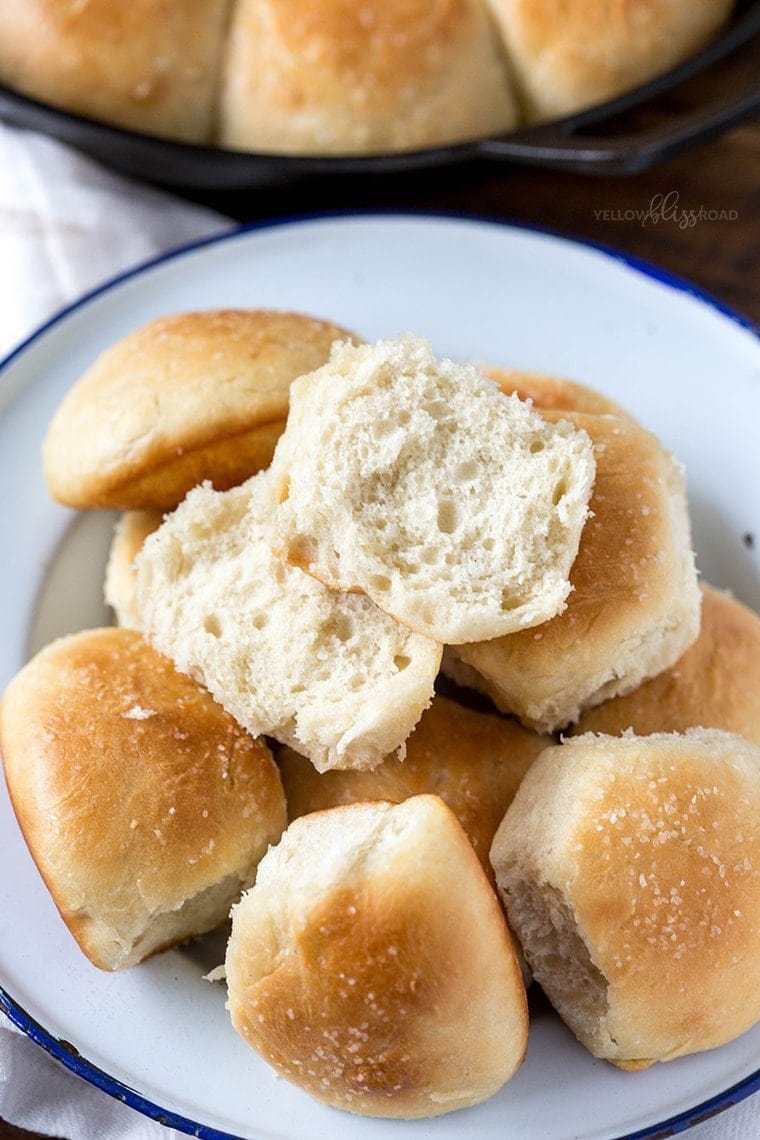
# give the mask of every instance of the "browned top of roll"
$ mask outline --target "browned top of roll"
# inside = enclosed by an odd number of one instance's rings
[[[420,793],[438,794],[457,816],[489,875],[493,874],[488,856],[493,836],[529,765],[552,740],[523,728],[514,720],[469,709],[438,694],[408,739],[405,758],[389,757],[372,771],[333,770],[320,774],[309,761],[286,747],[277,754],[291,820],[314,811],[349,803],[371,800],[398,802]]]
[[[284,797],[275,764],[265,744],[247,735],[207,692],[149,647],[135,631],[101,628],[62,638],[45,648],[9,683],[0,706],[0,744],[11,801],[30,851],[62,915],[85,952],[97,965],[111,969],[140,959],[140,939],[169,912],[176,912],[222,880],[233,877],[238,888],[251,882],[255,867],[270,842],[276,842],[285,823]],[[200,930],[184,930],[184,937],[208,928],[203,914],[197,916]]]
[[[211,139],[214,95],[221,58],[227,0],[84,0],[0,0],[0,77],[21,92],[62,108],[139,131],[191,142],[205,142]]]
[[[583,715],[574,732],[601,732],[616,735],[631,727],[638,736],[661,732],[681,732],[696,726],[725,729],[760,745],[760,617],[729,594],[702,584],[701,630],[696,641],[671,668],[645,682],[633,692],[610,700]]]
[[[226,962],[230,1014],[237,1031],[278,1073],[323,1102],[363,1115],[407,1118],[433,1116],[485,1100],[510,1078],[522,1061],[527,1040],[527,1005],[519,967],[499,905],[459,823],[437,796],[415,796],[400,804],[366,803],[333,808],[297,819],[260,865],[256,883],[235,909]]]
[[[565,115],[605,100],[647,81],[693,54],[723,25],[734,7],[734,0],[486,0],[499,26],[524,110],[530,120],[548,119]]]
[[[233,15],[223,81],[221,127],[221,144],[235,148],[290,153],[329,154],[415,149],[510,129],[516,122],[516,112],[496,33],[480,0],[338,0],[239,0]]]
[[[290,384],[294,379],[326,362],[332,342],[352,335],[336,325],[300,314],[265,310],[213,310],[160,317],[130,333],[104,352],[66,395],[49,426],[43,453],[45,474],[52,496],[77,508],[174,508],[191,487],[208,478],[217,489],[228,489],[268,465],[287,416]]]
[[[619,405],[597,389],[567,378],[526,370],[485,365],[481,369],[485,375],[494,380],[506,395],[515,394],[521,399],[530,400],[537,409],[551,411],[562,410],[601,415],[615,415],[629,420],[633,419]]]
[[[760,957],[757,946],[760,910],[760,748],[733,734],[711,729],[693,729],[685,734],[615,737],[586,734],[544,752],[526,776],[493,842],[492,860],[511,924],[520,938],[533,973],[571,1028],[595,1056],[628,1063],[668,1059],[721,1045],[744,1032],[760,1019]]]

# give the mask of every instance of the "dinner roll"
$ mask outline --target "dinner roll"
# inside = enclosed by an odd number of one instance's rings
[[[516,397],[506,397],[473,367],[434,358],[428,341],[408,335],[371,345],[335,344],[328,364],[293,385],[287,430],[278,444],[272,468],[278,503],[275,541],[288,560],[335,589],[364,591],[377,605],[421,635],[450,644],[490,638],[547,620],[562,609],[570,589],[568,575],[577,551],[594,476],[594,458],[589,437],[566,422],[550,424]]]
[[[592,387],[567,379],[531,371],[485,365],[480,365],[483,374],[496,382],[506,395],[516,394],[521,400],[529,400],[537,410],[565,410],[596,414],[611,414],[628,419],[632,418],[616,403]]]
[[[204,0],[191,3],[179,0],[0,0],[0,77],[22,93],[73,112],[149,134],[200,144],[211,140],[217,77],[221,62],[228,0]]]
[[[268,464],[287,417],[290,381],[325,362],[333,340],[351,335],[334,324],[295,313],[260,310],[209,311],[161,317],[130,333],[103,354],[67,394],[52,420],[43,446],[44,470],[50,492],[55,499],[77,508],[173,509],[191,487],[207,478],[220,490],[237,484]]]
[[[392,755],[371,771],[330,771],[320,774],[308,760],[286,747],[275,755],[281,772],[290,820],[314,811],[345,804],[377,799],[399,802],[419,793],[436,794],[450,807],[465,830],[489,876],[492,874],[489,853],[493,836],[526,771],[537,755],[553,741],[525,729],[513,720],[472,710],[438,694],[408,739],[404,760]]]
[[[760,617],[729,594],[702,584],[701,630],[697,639],[671,668],[645,682],[631,693],[607,701],[582,716],[575,731],[579,733],[590,731],[617,735],[629,728],[641,736],[659,732],[681,732],[696,726],[724,729],[742,736],[760,746]]]
[[[528,121],[539,121],[561,117],[607,100],[648,81],[697,52],[719,30],[735,6],[733,0],[603,0],[485,0],[501,32],[521,104]]]
[[[565,1021],[591,1053],[630,1068],[711,1048],[737,1037],[760,1019],[760,748],[720,730],[693,729],[684,735],[658,734],[643,738],[586,735],[544,751],[526,775],[494,839],[491,858],[510,921],[538,982]]]
[[[220,142],[223,146],[251,151],[319,155],[351,154],[418,149],[507,131],[517,124],[517,112],[497,34],[480,0],[364,0],[361,4],[337,0],[237,0],[232,16],[221,94]]]
[[[225,920],[232,903],[253,880],[258,862],[285,827],[285,801],[277,769],[266,745],[245,733],[209,694],[150,648],[136,632],[123,629],[98,629],[58,639],[35,656],[8,685],[0,709],[0,743],[10,797],[27,845],[62,917],[82,950],[95,965],[107,971],[133,965],[155,952],[212,929]]]
[[[163,520],[163,512],[151,510],[134,510],[123,513],[116,524],[107,562],[104,589],[105,602],[114,610],[118,626],[140,630],[142,625],[135,597],[136,573],[134,561],[148,535],[158,528]]]
[[[254,735],[267,734],[307,755],[320,770],[333,767],[368,768],[376,765],[402,745],[432,698],[442,647],[396,623],[364,596],[337,593],[275,557],[271,547],[271,496],[268,472],[262,472],[240,487],[216,493],[207,485],[194,489],[145,544],[137,560],[137,605],[148,639],[204,685],[231,714]]]
[[[648,678],[673,665],[698,635],[700,603],[682,468],[652,435],[629,420],[564,411],[542,412],[548,418],[562,417],[583,428],[594,442],[597,475],[590,505],[591,515],[582,533],[578,554],[570,574],[572,588],[565,611],[543,625],[489,641],[459,646],[447,653],[443,669],[456,680],[488,694],[502,711],[510,712],[538,731],[551,732],[577,720],[581,712],[613,695],[628,692]]]
[[[334,808],[297,819],[260,864],[256,884],[234,909],[226,960],[230,1012],[235,1030],[281,1075],[324,1103],[362,1115],[407,1118],[434,1116],[478,1103],[493,1094],[514,1074],[525,1054],[528,1027],[525,990],[507,928],[496,898],[459,823],[438,797],[424,794],[399,804],[367,803]]]

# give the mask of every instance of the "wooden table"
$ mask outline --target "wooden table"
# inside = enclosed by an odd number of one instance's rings
[[[631,179],[597,178],[492,166],[428,176],[423,180],[365,183],[352,181],[303,194],[291,191],[274,194],[206,196],[202,199],[242,220],[326,210],[384,208],[465,212],[545,226],[564,234],[609,245],[649,261],[690,281],[760,324],[760,124],[741,126],[722,138]],[[26,1140],[33,1135],[0,1122],[0,1140]],[[698,216],[693,224],[687,224],[690,211]]]

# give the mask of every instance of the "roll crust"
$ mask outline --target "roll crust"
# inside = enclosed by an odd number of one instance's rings
[[[20,92],[79,114],[157,136],[248,151],[309,156],[348,155],[401,152],[502,135],[520,124],[565,115],[645,82],[696,52],[723,26],[734,6],[733,0],[362,0],[361,5],[341,0],[0,0],[0,77]]]
[[[720,730],[694,729],[685,734],[658,734],[644,738],[585,735],[544,752],[527,774],[495,838],[491,858],[509,918],[535,976],[563,1018],[591,1053],[630,1069],[715,1047],[740,1035],[760,1019],[760,956],[757,951],[760,905],[760,748]]]
[[[66,395],[52,420],[43,447],[44,472],[51,495],[59,501],[76,508],[173,509],[190,488],[207,479],[218,489],[228,489],[268,465],[287,416],[291,381],[327,361],[332,341],[352,339],[352,334],[333,324],[300,314],[265,310],[214,310],[161,317],[134,331],[105,352]]]
[[[349,154],[416,149],[509,130],[516,124],[517,114],[497,37],[480,0],[366,0],[360,6],[348,0],[238,0],[232,19],[223,80],[221,106],[221,144],[235,149],[310,154]]]
[[[470,709],[437,694],[408,739],[404,760],[392,755],[371,771],[334,771],[319,773],[307,759],[287,747],[279,750],[276,756],[286,795],[289,819],[340,805],[378,799],[398,803],[416,794],[437,794],[455,814],[469,838],[488,875],[492,876],[489,854],[492,838],[524,775],[537,755],[553,741],[521,727],[516,721]]]
[[[671,668],[645,682],[631,693],[607,701],[583,715],[573,732],[579,734],[590,731],[618,735],[629,729],[641,736],[659,732],[683,732],[692,727],[718,728],[737,734],[760,746],[760,617],[729,594],[703,583],[700,633],[698,638]]]
[[[211,142],[217,77],[221,64],[228,0],[90,0],[0,0],[0,72],[4,80],[25,94],[71,111],[145,133],[196,143]]]
[[[399,804],[352,804],[297,819],[261,864],[256,884],[234,910],[226,963],[230,1012],[235,1029],[277,1072],[322,1102],[363,1115],[408,1118],[434,1116],[479,1102],[494,1093],[521,1065],[527,1041],[527,1004],[519,967],[498,902],[462,829],[449,809],[436,796],[418,796]]]
[[[562,410],[600,415],[615,415],[624,419],[632,420],[631,416],[619,405],[594,388],[566,378],[525,370],[485,365],[480,367],[484,375],[494,380],[506,395],[516,394],[521,400],[530,400],[536,409],[550,411]]]
[[[104,600],[113,609],[119,626],[139,630],[143,627],[135,596],[136,582],[135,558],[141,550],[146,538],[160,526],[164,517],[162,512],[134,510],[123,513],[116,524],[107,562],[104,586]]]
[[[38,653],[9,684],[0,707],[0,743],[10,797],[25,840],[62,917],[84,953],[101,969],[112,970],[136,963],[156,951],[211,929],[225,920],[231,904],[252,881],[259,860],[285,827],[285,801],[277,769],[266,745],[245,733],[198,684],[178,672],[132,630],[102,628],[60,639]]]
[[[734,7],[734,0],[485,0],[500,29],[523,110],[530,123],[560,117],[610,99],[670,69],[699,50],[724,24]]]

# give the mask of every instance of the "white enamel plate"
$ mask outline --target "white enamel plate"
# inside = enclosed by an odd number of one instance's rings
[[[621,403],[661,437],[686,465],[698,562],[704,577],[760,611],[760,343],[749,327],[688,287],[613,254],[538,232],[472,220],[391,215],[318,218],[245,231],[180,252],[113,283],[56,319],[6,362],[0,373],[0,485],[3,497],[0,573],[0,690],[33,651],[55,635],[109,621],[100,601],[104,561],[113,519],[107,514],[78,515],[49,502],[41,473],[40,446],[48,422],[65,392],[104,347],[158,314],[199,308],[258,306],[299,310],[335,321],[371,340],[408,330],[428,335],[439,354],[544,371],[586,381]],[[591,1058],[548,1010],[535,1017],[526,1064],[500,1093],[482,1106],[431,1121],[391,1123],[348,1116],[317,1104],[273,1075],[232,1031],[224,1006],[224,988],[201,979],[223,956],[223,939],[217,935],[114,976],[99,972],[80,954],[58,916],[27,854],[3,788],[0,796],[0,1004],[11,1018],[70,1068],[141,1110],[198,1136],[298,1140],[451,1140],[465,1134],[479,1140],[555,1140],[642,1137],[679,1129],[759,1088],[760,1026],[728,1046],[630,1075]]]

